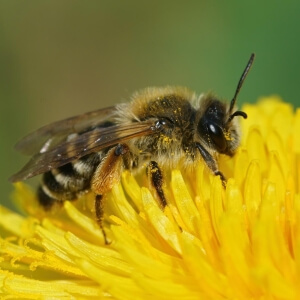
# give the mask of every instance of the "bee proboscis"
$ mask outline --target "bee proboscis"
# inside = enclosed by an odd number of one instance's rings
[[[134,94],[130,102],[117,105],[87,113],[47,125],[30,134],[17,143],[16,149],[26,154],[32,155],[31,160],[18,172],[9,179],[14,182],[24,180],[43,173],[42,183],[37,191],[40,204],[46,208],[50,208],[54,203],[69,200],[75,200],[81,193],[91,190],[95,193],[95,204],[96,218],[103,232],[105,241],[107,242],[102,223],[103,214],[101,202],[102,196],[110,190],[120,179],[120,174],[124,168],[131,170],[147,163],[149,178],[158,195],[162,209],[168,204],[163,191],[163,175],[160,167],[175,167],[180,163],[185,166],[193,165],[200,160],[204,161],[210,170],[221,178],[224,185],[226,180],[217,163],[218,154],[233,155],[239,145],[240,137],[237,116],[248,117],[244,111],[235,110],[236,98],[253,63],[255,55],[252,54],[240,79],[233,98],[229,104],[219,100],[213,94],[202,94],[198,96],[186,88],[180,87],[148,88]]]

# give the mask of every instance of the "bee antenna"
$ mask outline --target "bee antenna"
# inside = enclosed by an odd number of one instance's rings
[[[247,114],[245,112],[241,111],[235,111],[234,113],[230,115],[227,121],[228,124],[233,118],[237,116],[241,116],[245,119],[247,118]]]
[[[248,116],[243,112],[238,111],[232,114],[233,109],[235,105],[237,97],[244,82],[252,66],[255,56],[255,55],[256,54],[252,53],[248,62],[245,69],[244,70],[238,84],[233,98],[231,101],[229,111],[230,115],[228,121],[226,122],[230,122],[235,116],[242,116],[245,118]]]

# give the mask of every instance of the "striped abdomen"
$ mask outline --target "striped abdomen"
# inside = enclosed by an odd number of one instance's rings
[[[93,175],[103,156],[103,152],[101,152],[88,155],[77,160],[43,174],[42,183],[37,192],[40,204],[46,208],[50,208],[55,202],[62,202],[66,200],[76,200],[81,193],[90,189],[91,181]]]

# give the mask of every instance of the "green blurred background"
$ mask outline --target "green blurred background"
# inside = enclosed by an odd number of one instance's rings
[[[64,1],[60,0],[42,1],[1,0],[0,5],[0,93],[1,99],[0,122],[0,167],[0,202],[9,205],[12,186],[6,179],[26,162],[26,158],[14,151],[13,146],[16,141],[27,133],[47,123],[126,100],[133,91],[149,86],[174,85],[182,85],[187,86],[199,93],[212,90],[225,99],[232,97],[239,78],[252,51],[258,55],[254,66],[239,97],[239,103],[256,101],[259,96],[276,94],[300,107],[298,95],[300,60],[300,23],[299,19],[300,1],[143,1],[139,0],[119,1]]]

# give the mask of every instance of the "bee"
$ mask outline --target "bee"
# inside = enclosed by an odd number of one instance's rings
[[[162,167],[173,167],[181,163],[187,166],[203,161],[214,174],[220,177],[225,186],[226,180],[223,174],[218,167],[217,159],[219,154],[232,156],[239,145],[240,139],[239,127],[236,116],[247,118],[246,112],[236,110],[236,99],[256,56],[252,54],[241,76],[233,98],[229,104],[219,100],[213,94],[202,94],[198,96],[186,88],[180,87],[149,88],[136,93],[132,97],[131,102],[97,110],[50,124],[43,127],[23,138],[16,146],[17,150],[32,156],[31,160],[17,173],[9,179],[13,182],[24,180],[43,173],[42,182],[37,191],[39,203],[46,209],[50,209],[54,203],[77,199],[81,194],[91,190],[95,193],[95,209],[96,219],[104,235],[105,243],[107,240],[102,224],[103,214],[102,196],[112,189],[113,185],[119,182],[122,169],[134,170],[146,164],[150,181],[157,193],[162,209],[168,204],[163,189],[163,180]]]

